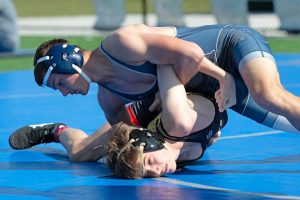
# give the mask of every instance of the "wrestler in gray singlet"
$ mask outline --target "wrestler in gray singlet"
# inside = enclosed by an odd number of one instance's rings
[[[248,27],[240,25],[210,25],[196,28],[176,28],[176,37],[184,40],[193,42],[199,45],[203,50],[207,58],[223,69],[231,74],[235,80],[236,88],[237,104],[230,108],[238,113],[256,121],[269,127],[280,130],[290,132],[299,132],[286,118],[268,111],[258,105],[251,96],[239,72],[239,68],[243,66],[243,64],[255,58],[261,57],[265,57],[275,61],[271,53],[270,47],[263,36],[256,31]],[[219,87],[219,84],[217,80],[205,74],[198,72],[185,86],[187,92],[201,93],[212,98]],[[141,67],[132,66],[119,61],[111,56],[101,47],[100,49],[105,53],[108,58],[118,63],[121,67],[125,67],[138,72],[143,69],[143,73],[150,73],[145,71],[145,69],[152,71],[152,75],[157,72],[151,70],[157,66],[148,62],[147,62]],[[111,86],[104,86],[109,90],[127,99],[133,100],[137,100],[144,95],[136,94],[129,94],[126,92],[121,92]],[[157,85],[154,84],[153,87],[142,93],[152,97],[157,90]]]
[[[243,67],[245,63],[255,58],[261,57],[265,57],[275,61],[272,55],[268,43],[264,37],[256,31],[245,26],[237,25],[211,25],[197,28],[178,28],[176,37],[196,43],[202,48],[207,58],[223,69],[231,74],[235,78],[237,103],[231,109],[245,116],[269,127],[291,132],[297,132],[297,130],[290,124],[286,118],[268,111],[258,105],[251,96],[239,72],[239,68]],[[219,88],[219,84],[217,80],[200,72],[186,85],[186,91],[198,92],[209,96],[213,98],[216,90]]]

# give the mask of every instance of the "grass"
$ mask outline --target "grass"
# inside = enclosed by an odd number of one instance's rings
[[[287,53],[300,53],[300,37],[290,37],[288,38],[268,38],[268,40],[273,51],[273,52],[278,53],[286,52]],[[10,71],[17,70],[32,69],[32,62],[33,58],[29,57],[21,58],[6,58],[0,60],[0,71]],[[103,38],[99,37],[89,37],[79,36],[81,37],[75,36],[69,37],[64,37],[72,43],[76,44],[86,49],[94,49],[98,47],[100,43]],[[41,37],[33,36],[31,37],[27,36],[21,38],[21,44],[22,48],[31,48],[35,49],[38,45],[47,40],[52,39],[52,37]]]
[[[52,1],[46,0],[13,0],[19,17],[28,17],[51,16],[62,16],[77,15],[75,16],[82,15],[94,15],[95,13],[94,5],[92,0],[50,0]],[[210,12],[210,0],[183,0],[183,11],[186,13],[206,13]],[[125,0],[125,9],[127,13],[142,13],[142,0]],[[148,12],[153,12],[153,8],[152,1],[146,0],[147,4],[147,8]]]
[[[296,37],[272,37],[268,38],[268,40],[270,43],[271,49],[274,51],[272,52],[289,53],[300,53],[300,37],[298,37],[294,36]]]

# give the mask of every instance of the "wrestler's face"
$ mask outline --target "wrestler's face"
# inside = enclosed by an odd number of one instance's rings
[[[77,74],[62,74],[52,73],[49,77],[48,81],[47,82],[47,86],[55,90],[59,89],[58,90],[64,95],[62,96],[66,96],[69,94],[73,95],[74,94],[80,94],[85,95],[88,93],[89,87],[89,83],[86,82],[83,77],[76,73]]]
[[[174,157],[171,153],[171,152],[164,148],[164,149],[159,150],[151,152],[144,153],[143,156],[143,173],[144,177],[159,177],[167,173],[172,173],[176,171],[176,163]]]

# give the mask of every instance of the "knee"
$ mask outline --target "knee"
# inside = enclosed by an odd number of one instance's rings
[[[84,159],[83,161],[82,156],[80,156],[78,151],[71,150],[74,149],[73,147],[68,153],[69,160],[72,162],[84,162]]]
[[[81,142],[74,142],[70,147],[67,153],[68,153],[69,160],[72,162],[87,162],[91,160],[87,160],[86,156],[85,156],[83,151],[82,144]]]

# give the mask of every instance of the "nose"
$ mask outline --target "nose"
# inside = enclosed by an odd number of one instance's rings
[[[162,175],[162,171],[159,166],[155,166],[153,167],[152,167],[151,171],[151,175],[154,177],[158,177]]]

